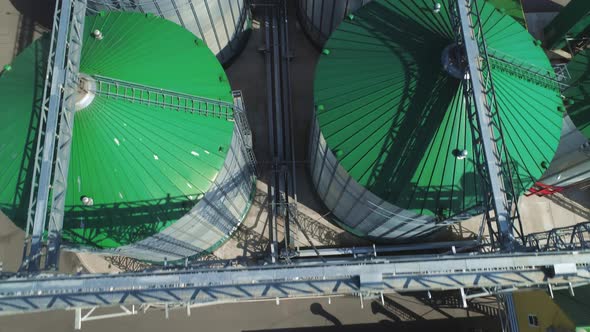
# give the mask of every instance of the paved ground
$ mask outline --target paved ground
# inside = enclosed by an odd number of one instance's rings
[[[164,311],[158,309],[136,316],[97,321],[84,322],[83,331],[140,331],[144,332],[179,331],[211,331],[220,332],[229,331],[369,331],[473,331],[476,327],[484,331],[499,331],[499,323],[497,319],[494,300],[484,299],[463,310],[457,301],[447,294],[435,294],[434,300],[425,299],[425,293],[415,297],[396,295],[385,298],[385,307],[378,301],[365,301],[362,309],[358,298],[341,297],[331,299],[331,305],[327,298],[302,300],[286,300],[277,305],[274,301],[251,303],[247,305],[237,304],[210,306],[192,309],[188,318],[184,309],[172,311],[169,320],[165,319]],[[69,311],[56,312],[5,317],[0,317],[0,332],[35,332],[56,331],[73,331],[74,312]],[[103,313],[113,311],[106,309]]]

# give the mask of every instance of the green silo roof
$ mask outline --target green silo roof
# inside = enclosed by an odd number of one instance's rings
[[[568,83],[570,86],[564,93],[567,98],[573,102],[573,104],[567,107],[567,112],[575,125],[587,138],[590,138],[590,53],[587,49],[577,54],[570,62],[567,67],[571,77]]]
[[[347,19],[334,31],[317,66],[314,90],[318,122],[324,137],[342,166],[356,181],[392,204],[422,214],[452,216],[472,208],[481,203],[482,180],[476,171],[471,131],[464,104],[461,81],[448,75],[442,68],[441,55],[444,48],[453,43],[453,34],[445,1],[439,14],[432,13],[432,2],[428,0],[394,1],[377,0],[370,3],[355,13],[353,19]],[[501,66],[492,69],[508,149],[517,172],[515,183],[520,194],[545,172],[542,163],[551,161],[558,144],[561,130],[562,115],[557,109],[563,104],[557,91],[534,83]],[[519,66],[534,66],[552,73],[552,68],[542,49],[534,43],[532,36],[517,22],[486,4],[482,14],[489,50],[511,61],[518,59]],[[455,153],[464,149],[468,150],[468,158],[461,160],[456,158]]]
[[[513,18],[519,23],[526,28],[526,20],[521,0],[486,0],[491,4],[495,6],[495,7]]]
[[[88,107],[76,112],[66,202],[66,214],[64,222],[64,239],[74,243],[106,248],[129,244],[161,231],[189,211],[209,188],[223,165],[232,138],[234,123],[226,120],[97,96]],[[80,71],[88,75],[98,75],[223,101],[232,102],[231,88],[221,65],[204,43],[188,31],[171,22],[148,15],[125,13],[111,13],[86,18]],[[42,93],[48,47],[48,35],[34,43],[15,59],[11,71],[5,72],[0,79],[0,132],[2,139],[0,146],[0,162],[3,167],[0,176],[0,205],[3,211],[18,224],[23,224],[28,200],[28,191],[23,197],[18,194],[27,188],[27,181],[30,177],[30,164],[24,152],[30,128],[35,128],[36,120],[33,103]],[[90,207],[81,204],[81,196],[93,197],[94,205]],[[98,28],[103,34],[103,40],[94,39],[90,33]]]

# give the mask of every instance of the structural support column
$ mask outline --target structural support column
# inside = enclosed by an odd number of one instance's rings
[[[69,37],[67,47],[66,69],[61,114],[59,121],[59,130],[56,153],[55,168],[52,187],[51,211],[49,217],[47,245],[47,257],[44,268],[57,270],[59,262],[59,253],[63,223],[68,174],[75,112],[76,96],[79,83],[79,73],[86,8],[86,0],[73,0],[72,7],[72,19],[69,29]]]
[[[476,143],[481,145],[488,177],[488,187],[502,248],[508,250],[512,250],[514,243],[511,218],[511,206],[508,198],[502,169],[503,165],[501,150],[497,143],[501,142],[496,129],[500,124],[494,122],[494,114],[498,112],[495,102],[495,97],[489,95],[494,93],[491,72],[484,76],[483,71],[489,70],[487,63],[487,55],[485,51],[485,42],[479,16],[472,0],[457,0],[457,14],[459,18],[463,44],[467,61],[467,72],[470,78],[465,80],[465,84],[471,84],[472,96],[466,96],[466,98],[472,97],[481,141]],[[484,46],[484,54],[480,53],[480,46],[483,42]]]
[[[52,29],[46,78],[40,116],[35,154],[35,159],[28,213],[22,267],[30,271],[40,270],[44,234],[48,229],[48,256],[46,262],[46,268],[57,268],[58,262],[65,197],[76,95],[86,7],[86,0],[63,0],[57,2]],[[48,210],[51,205],[51,212],[48,217]]]

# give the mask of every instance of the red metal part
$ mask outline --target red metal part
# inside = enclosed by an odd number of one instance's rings
[[[534,194],[541,197],[550,195],[561,192],[566,189],[564,188],[566,187],[555,186],[544,184],[540,182],[536,182],[525,194],[526,197],[530,196]]]

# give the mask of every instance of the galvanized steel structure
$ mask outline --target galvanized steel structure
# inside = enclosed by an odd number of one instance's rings
[[[156,15],[178,24],[190,31],[205,42],[212,52],[216,54],[220,61],[225,64],[241,51],[249,35],[250,23],[250,13],[247,0],[243,0],[122,0],[88,0],[88,7],[89,13],[97,14],[102,11],[115,11],[136,12]]]

